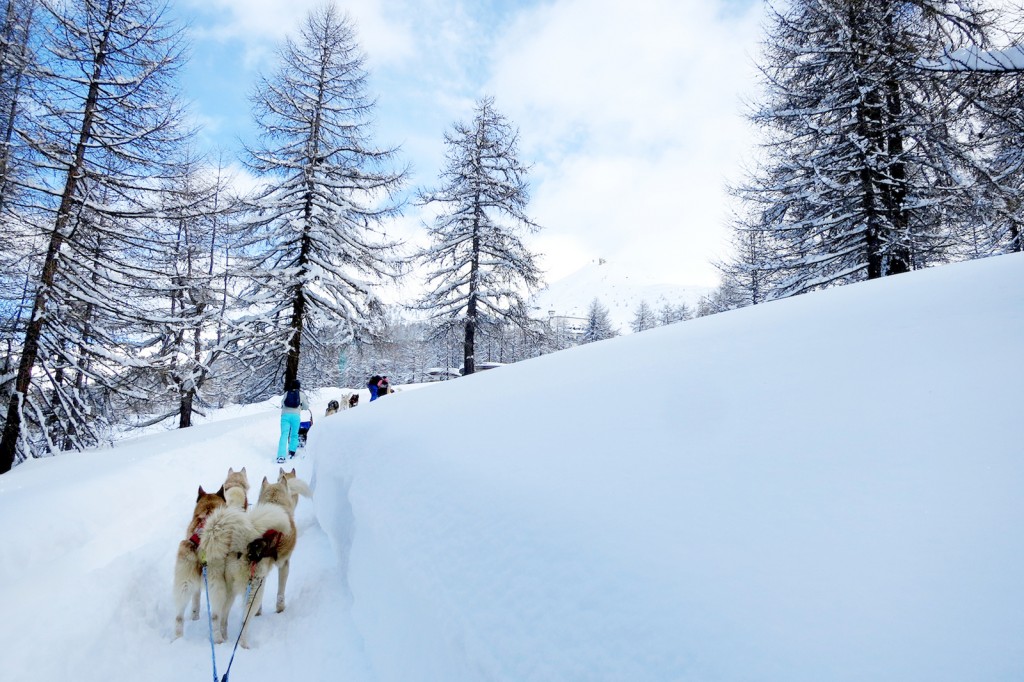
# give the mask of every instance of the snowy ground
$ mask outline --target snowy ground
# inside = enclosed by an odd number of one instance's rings
[[[1024,471],[1020,427],[1024,325],[1024,256],[1005,256],[871,282],[661,328],[402,393],[326,419],[322,407],[339,391],[323,390],[316,400],[317,421],[297,473],[314,484],[315,498],[298,503],[299,534],[284,614],[269,608],[250,629],[255,648],[238,652],[229,679],[388,680],[770,680],[950,680],[1024,680]],[[264,475],[276,476],[277,409],[265,404],[225,411],[205,425],[125,441],[113,449],[30,462],[0,477],[5,559],[0,565],[0,680],[210,680],[213,672],[205,620],[186,623],[185,636],[174,642],[170,588],[175,549],[187,526],[197,487],[218,488],[228,468],[246,466],[255,489]],[[223,676],[231,646],[217,646],[217,671]]]

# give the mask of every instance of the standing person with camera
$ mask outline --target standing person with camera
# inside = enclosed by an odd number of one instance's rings
[[[379,397],[386,395],[391,391],[387,376],[374,375],[368,380],[367,387],[370,393],[370,401],[374,401]]]

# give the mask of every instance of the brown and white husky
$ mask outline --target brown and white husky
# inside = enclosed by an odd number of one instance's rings
[[[173,591],[175,603],[175,638],[182,636],[185,606],[191,601],[191,619],[196,621],[199,617],[200,590],[202,583],[202,567],[197,549],[200,543],[199,535],[211,514],[227,504],[223,487],[215,493],[206,493],[200,485],[192,518],[186,530],[186,539],[180,542],[175,563]]]

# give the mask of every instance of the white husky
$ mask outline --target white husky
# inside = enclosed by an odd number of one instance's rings
[[[227,637],[228,615],[235,600],[240,595],[248,595],[243,608],[243,622],[239,644],[248,649],[248,617],[253,605],[261,603],[263,582],[272,564],[270,559],[281,537],[293,533],[294,525],[287,512],[276,505],[255,505],[248,511],[226,506],[216,510],[208,517],[198,550],[199,556],[206,566],[215,642],[222,643]]]

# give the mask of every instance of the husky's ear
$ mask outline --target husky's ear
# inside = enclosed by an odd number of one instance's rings
[[[220,497],[226,501],[226,498],[223,483],[222,485],[218,491],[217,491],[216,495]]]
[[[264,477],[261,486],[261,493],[269,484],[268,479],[265,475]]]
[[[247,481],[247,477],[246,468],[244,465],[243,467],[240,472]]]
[[[198,489],[198,492],[196,501],[198,502],[202,497],[206,495],[205,491],[204,491],[202,486],[200,485]]]
[[[231,467],[229,467],[228,474],[227,474],[229,477],[234,474],[233,468]]]

